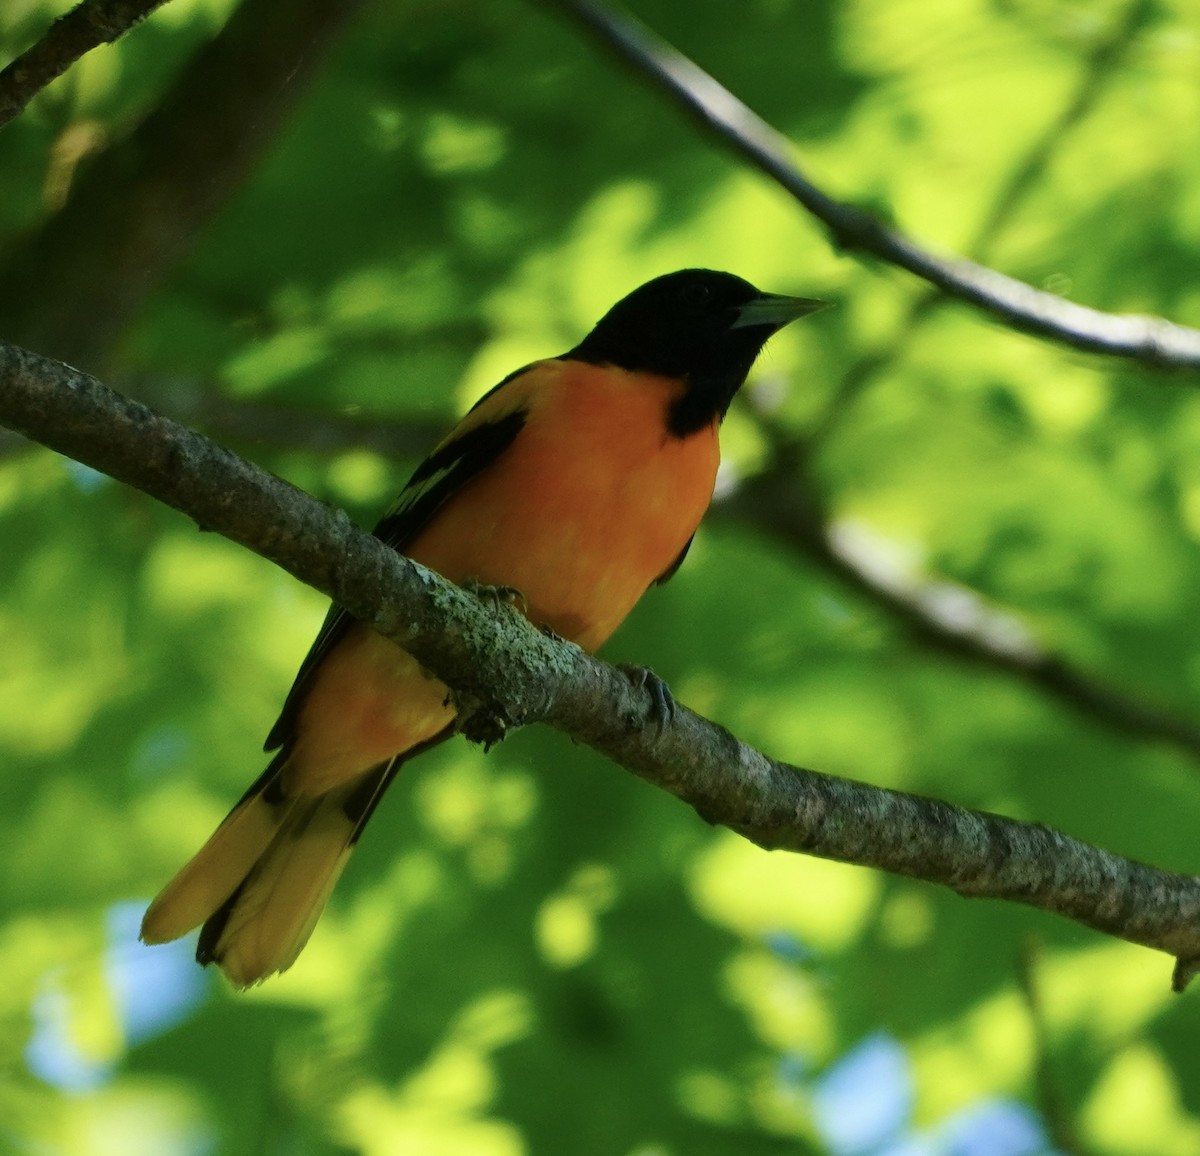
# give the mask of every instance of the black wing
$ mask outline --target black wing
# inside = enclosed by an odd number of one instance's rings
[[[373,530],[374,535],[401,553],[428,524],[438,509],[467,482],[496,460],[515,439],[526,422],[526,410],[518,409],[472,426],[457,436],[452,435],[420,464],[395,502]],[[269,751],[286,744],[292,733],[296,716],[310,676],[322,659],[343,636],[355,619],[335,603],[330,609],[318,635],[302,664],[278,718],[267,738],[263,748]],[[495,393],[494,388],[472,410]],[[523,371],[518,371],[500,384],[504,384]]]
[[[418,466],[396,501],[372,531],[375,535],[401,553],[428,524],[435,512],[463,485],[496,460],[512,443],[526,422],[526,410],[520,409],[482,423],[444,442]]]
[[[655,579],[653,585],[658,586],[663,584],[670,580],[675,574],[683,563],[689,551],[694,540],[695,534],[693,534],[686,543],[678,556],[663,573]]]

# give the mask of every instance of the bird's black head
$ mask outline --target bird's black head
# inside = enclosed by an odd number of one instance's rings
[[[714,416],[723,416],[766,341],[788,322],[824,307],[825,302],[762,293],[750,283],[731,274],[691,268],[661,276],[639,287],[612,307],[580,344],[564,356],[597,364],[611,364],[629,371],[649,372],[686,380],[687,391],[670,409],[667,423],[672,434],[683,438],[709,424]]]

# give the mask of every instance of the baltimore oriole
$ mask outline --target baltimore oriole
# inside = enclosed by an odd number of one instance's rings
[[[713,493],[719,458],[718,427],[763,345],[780,327],[823,306],[822,301],[765,294],[735,275],[686,269],[654,279],[616,303],[583,340],[566,354],[519,368],[483,397],[421,464],[374,532],[382,541],[453,580],[515,589],[531,621],[593,651],[611,635],[649,586],[666,581],[682,562]],[[207,842],[152,902],[142,924],[146,943],[170,941],[203,923],[196,956],[201,963],[216,962],[236,986],[250,985],[290,966],[306,943],[369,816],[403,762],[453,734],[456,715],[452,693],[404,651],[333,606],[264,745],[277,754]]]

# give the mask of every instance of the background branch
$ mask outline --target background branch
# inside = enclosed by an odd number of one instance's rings
[[[163,4],[166,0],[85,0],[54,22],[44,36],[0,71],[0,128],[20,114],[33,97],[84,55],[101,44],[114,42],[133,26]]]
[[[965,896],[1005,898],[1056,912],[1103,931],[1177,956],[1174,985],[1181,990],[1200,963],[1200,878],[1157,870],[1077,841],[1050,829],[781,764],[738,742],[730,733],[683,708],[661,737],[650,721],[649,694],[575,646],[543,636],[515,612],[488,613],[477,600],[351,526],[348,518],[191,431],[113,392],[81,372],[14,347],[0,344],[0,421],[152,495],[268,559],[337,600],[361,620],[408,649],[463,697],[464,712],[503,726],[545,721],[685,801],[711,822],[720,822],[766,848],[799,851],[941,883]]]
[[[217,35],[196,53],[165,96],[133,133],[81,168],[65,206],[10,249],[0,270],[0,328],[13,342],[52,351],[69,362],[94,369],[104,364],[111,348],[152,291],[190,251],[200,231],[227,202],[273,142],[282,123],[336,41],[338,32],[361,6],[361,0],[304,0],[283,6],[273,0],[243,0]]]
[[[1085,351],[1132,359],[1154,367],[1200,369],[1200,331],[1156,318],[1109,314],[1071,302],[969,260],[937,256],[860,208],[835,199],[811,182],[791,160],[791,143],[697,65],[631,17],[590,0],[544,0],[571,18],[651,85],[674,101],[725,144],[778,184],[830,229],[834,243],[843,249],[866,252],[917,275],[950,296],[982,308],[1014,328]]]
[[[1110,686],[1044,647],[1013,609],[991,605],[980,593],[963,586],[892,569],[886,572],[841,532],[820,497],[807,442],[790,441],[759,411],[751,410],[773,450],[766,466],[714,500],[710,517],[760,533],[817,564],[834,579],[892,616],[918,643],[952,659],[1010,676],[1104,726],[1137,738],[1166,741],[1193,758],[1200,757],[1200,726],[1130,692]],[[364,449],[389,458],[420,455],[444,433],[450,415],[415,413],[402,417],[305,410],[277,403],[230,399],[215,389],[174,385],[167,388],[143,382],[137,395],[172,419],[237,445],[302,450],[321,455]],[[37,445],[17,433],[0,429],[0,460]]]
[[[1145,739],[1168,741],[1192,757],[1200,757],[1200,726],[1103,683],[1041,646],[1014,611],[990,606],[980,594],[965,587],[880,567],[837,527],[820,498],[806,443],[789,442],[760,415],[760,425],[773,445],[773,458],[762,471],[745,479],[713,503],[714,516],[751,528],[819,564],[827,573],[890,614],[921,643],[938,652],[1016,678],[1079,713],[1117,731]]]
[[[1039,179],[1072,131],[1082,124],[1096,107],[1108,83],[1137,39],[1137,33],[1153,9],[1153,0],[1132,0],[1109,34],[1098,41],[1084,63],[1076,88],[1057,117],[1049,124],[992,199],[991,206],[965,252],[977,262],[987,262],[1028,194],[1038,186]],[[806,436],[810,444],[823,443],[835,434],[842,421],[880,373],[897,362],[946,298],[936,286],[919,293],[894,325],[892,340],[859,358],[844,374],[822,415]]]
[[[884,573],[840,531],[819,495],[808,441],[789,440],[759,409],[750,410],[772,449],[766,466],[714,500],[711,517],[758,532],[820,565],[831,577],[887,612],[922,645],[948,657],[1013,677],[1086,717],[1136,738],[1167,741],[1193,758],[1200,757],[1200,727],[1128,691],[1111,687],[1040,644],[1014,610],[989,604],[980,593],[965,587],[894,570]],[[147,382],[139,385],[138,396],[173,419],[238,445],[301,449],[321,455],[363,449],[389,458],[420,455],[444,433],[450,415],[416,413],[399,418],[305,410],[272,402],[230,399],[215,389],[175,385],[165,387]],[[0,431],[0,460],[34,444],[15,432]]]
[[[232,444],[330,455],[352,451],[369,451],[390,459],[421,456],[442,436],[453,418],[448,414],[413,413],[405,416],[365,414],[306,409],[268,401],[229,398],[218,389],[175,385],[169,388],[140,385],[130,393],[175,420]],[[0,429],[0,461],[17,456],[40,445],[10,430]]]
[[[523,5],[366,5],[301,81],[303,96],[205,218],[183,196],[148,203],[166,237],[135,269],[105,243],[107,194],[141,196],[128,174],[171,170],[144,152],[94,191],[89,173],[128,147],[245,0],[167,9],[51,84],[0,139],[0,292],[22,280],[4,262],[39,236],[49,259],[65,205],[95,200],[97,232],[29,273],[26,344],[100,373],[125,393],[363,516],[391,498],[400,472],[464,395],[532,356],[560,347],[635,281],[674,264],[720,264],[771,288],[844,276],[866,291],[770,357],[792,383],[744,393],[725,447],[786,512],[778,532],[726,510],[673,585],[646,598],[611,653],[652,660],[688,701],[764,750],[874,782],[1045,823],[1161,866],[1194,871],[1200,765],[1167,742],[1131,741],[1048,700],[1015,655],[1064,660],[1086,682],[1200,722],[1194,622],[1200,613],[1200,410],[1191,388],[1148,388],[1140,365],[1031,341],[869,253],[832,253],[829,229],[551,8]],[[104,1132],[169,1149],[186,1133],[353,1146],[425,1126],[450,1058],[469,1060],[490,1094],[445,1126],[446,1143],[565,1150],[583,1133],[602,1151],[729,1149],[751,1156],[838,1146],[835,1088],[921,1106],[895,1139],[985,1145],[1006,1124],[1033,1149],[1078,1138],[1091,1148],[1168,1147],[1198,1127],[1200,1002],[1170,999],[1162,957],[1008,903],[965,904],[950,890],[794,855],[768,854],[536,726],[489,755],[458,741],[410,766],[363,843],[301,967],[248,1004],[193,967],[185,944],[150,952],[135,945],[135,908],[185,858],[257,767],[257,740],[320,616],[321,596],[134,490],[0,432],[0,755],[10,805],[0,815],[2,1017],[23,1071],[0,1095],[3,1130],[20,1147],[50,1149],[84,1125],[76,1083],[40,1064],[111,1023],[90,1103],[137,1105]],[[1200,125],[1186,108],[1199,58],[1185,4],[1129,0],[1066,15],[1058,6],[818,3],[632,8],[793,140],[782,157],[883,220],[1073,300],[1194,322],[1194,202]],[[843,832],[809,822],[841,789],[759,761],[728,739],[713,774],[679,793],[747,824],[777,806],[778,831],[836,849]],[[1058,846],[1021,860],[1022,832],[982,820],[963,852],[1019,897],[1053,894]],[[4,65],[77,1],[39,2],[0,15]],[[1014,943],[1030,930],[1046,939],[1035,1009],[1014,985]],[[884,866],[929,868],[927,849],[895,847],[869,813],[853,825]],[[222,82],[200,87],[185,134],[230,116]],[[219,149],[174,182],[225,181]],[[1120,923],[1149,875],[1107,891]],[[129,308],[104,296],[146,272],[149,289]],[[703,747],[670,756],[679,776],[701,775]],[[615,675],[619,708],[640,719],[645,704]],[[743,403],[761,399],[774,430],[751,429]],[[901,816],[904,796],[864,796]],[[950,843],[973,829],[948,813]],[[1163,925],[1192,926],[1179,903]],[[180,451],[162,473],[192,469]]]

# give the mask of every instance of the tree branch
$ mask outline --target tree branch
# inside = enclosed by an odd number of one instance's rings
[[[750,411],[772,448],[772,457],[763,469],[714,501],[711,516],[757,531],[821,566],[829,575],[887,612],[921,644],[946,656],[1012,677],[1106,727],[1142,739],[1165,740],[1192,757],[1200,757],[1200,726],[1127,692],[1107,685],[1041,645],[1014,611],[988,603],[983,596],[964,586],[881,567],[835,523],[822,502],[811,469],[811,445],[791,440],[751,403]],[[175,420],[241,446],[301,449],[322,455],[362,449],[391,458],[418,455],[439,439],[451,417],[420,414],[392,418],[305,410],[266,401],[233,400],[214,390],[147,383],[136,391],[140,398]],[[0,461],[36,443],[0,429]]]
[[[988,605],[982,596],[965,587],[881,567],[846,534],[840,533],[822,504],[810,474],[807,446],[785,443],[781,434],[762,423],[773,444],[774,461],[714,502],[714,515],[755,529],[789,549],[815,561],[829,574],[889,613],[924,644],[941,653],[1017,678],[1081,714],[1117,731],[1142,738],[1165,740],[1194,758],[1200,756],[1200,726],[1107,685],[1075,668],[1070,661],[1043,648],[1013,612]]]
[[[211,529],[257,552],[338,601],[359,619],[407,649],[458,693],[466,711],[510,726],[543,721],[593,748],[763,847],[799,851],[941,883],[963,895],[1014,900],[1072,918],[1088,926],[1176,956],[1174,986],[1180,991],[1200,965],[1200,878],[1162,871],[1109,853],[1043,827],[788,766],[743,745],[729,732],[681,707],[673,723],[658,736],[648,692],[575,646],[536,632],[515,610],[488,611],[478,600],[353,527],[348,518],[208,440],[115,393],[84,373],[12,346],[0,345],[0,422],[151,494]]]
[[[1089,719],[1135,738],[1167,741],[1191,757],[1200,757],[1200,726],[1126,691],[1110,687],[1039,644],[1014,611],[993,605],[970,588],[880,566],[829,517],[810,471],[810,445],[789,440],[759,410],[750,409],[773,449],[767,466],[715,500],[710,517],[752,529],[817,563],[832,577],[888,613],[922,645],[951,658],[1018,679]],[[230,399],[215,390],[153,383],[138,388],[138,396],[172,419],[239,446],[301,449],[318,455],[364,450],[390,458],[417,456],[438,440],[452,417],[419,413],[401,417],[314,411],[263,401]],[[39,444],[0,428],[0,462]]]
[[[368,451],[389,459],[413,458],[425,453],[454,421],[451,414],[412,413],[406,416],[322,411],[267,401],[230,398],[214,389],[154,385],[130,391],[169,417],[234,445],[301,451],[316,455],[332,455],[353,451]],[[40,446],[14,432],[0,428],[0,463]]]
[[[1157,368],[1200,369],[1200,332],[1159,318],[1110,314],[1071,302],[966,259],[935,255],[899,231],[890,228],[864,210],[835,199],[811,182],[791,160],[791,143],[697,65],[632,18],[591,0],[542,0],[571,18],[651,85],[671,99],[725,145],[733,149],[782,188],[828,227],[836,244],[843,249],[868,253],[915,274],[949,295],[983,309],[1014,328],[1085,351],[1127,358]]]
[[[166,0],[84,0],[73,9],[55,21],[44,36],[0,71],[0,128],[19,115],[35,95],[74,64],[81,57],[102,43],[112,43]]]
[[[189,252],[198,233],[226,203],[277,136],[278,129],[363,0],[243,0],[220,31],[194,55],[157,106],[133,132],[81,169],[66,206],[10,249],[0,272],[0,326],[9,340],[49,351],[72,363],[97,368],[152,290]]]
[[[1069,133],[1087,118],[1105,90],[1106,85],[1136,40],[1136,34],[1153,9],[1154,0],[1132,0],[1107,34],[1097,40],[1086,59],[1076,89],[1056,118],[1047,126],[993,198],[991,207],[965,251],[974,261],[986,261],[1029,191],[1036,187],[1038,180]],[[846,371],[828,405],[807,434],[810,444],[827,441],[881,371],[895,363],[946,299],[937,288],[928,287],[908,304],[903,315],[892,327],[893,335],[889,342],[864,355]]]

